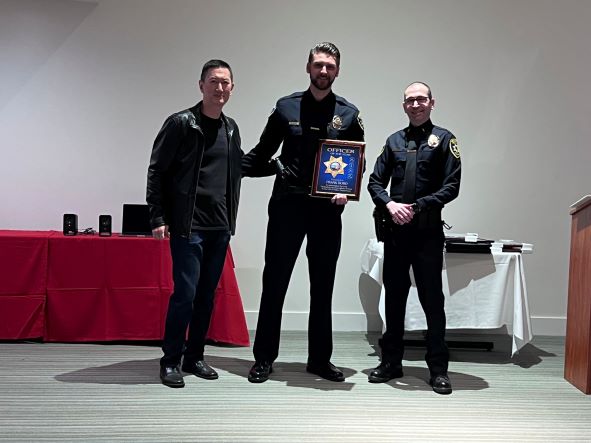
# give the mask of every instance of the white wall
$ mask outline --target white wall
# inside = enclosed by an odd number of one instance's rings
[[[433,121],[455,132],[460,142],[464,171],[460,197],[445,210],[445,218],[455,232],[479,232],[484,238],[510,238],[535,243],[535,254],[525,257],[528,289],[535,334],[563,334],[565,326],[569,239],[568,205],[591,189],[590,110],[590,40],[591,2],[584,0],[516,0],[314,1],[234,0],[206,1],[110,0],[81,2],[73,0],[0,0],[0,229],[61,229],[61,215],[66,212],[78,213],[81,227],[96,226],[99,213],[113,213],[115,229],[119,231],[122,202],[144,202],[146,169],[152,142],[166,115],[194,104],[200,98],[196,85],[202,63],[213,57],[228,60],[235,71],[236,91],[225,111],[239,122],[245,151],[254,145],[277,98],[308,86],[305,64],[309,48],[318,41],[334,41],[342,51],[341,74],[333,88],[359,106],[364,117],[370,168],[388,134],[407,124],[401,106],[402,89],[417,78],[431,84],[437,103]],[[368,313],[376,312],[376,291],[359,273],[359,253],[366,240],[373,236],[370,199],[364,191],[361,202],[348,204],[344,217],[344,244],[340,258],[334,300],[334,329],[361,330],[380,327]],[[243,185],[238,231],[232,242],[240,288],[250,328],[254,328],[260,293],[267,205],[272,179],[245,179]],[[300,256],[286,300],[284,329],[305,329],[308,300],[307,262]]]

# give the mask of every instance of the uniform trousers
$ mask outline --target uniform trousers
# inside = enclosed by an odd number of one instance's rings
[[[310,305],[308,323],[308,362],[323,364],[329,362],[333,350],[331,307],[336,266],[341,244],[341,217],[344,207],[333,204],[329,199],[315,198],[305,195],[287,195],[280,198],[271,198],[268,208],[268,222],[261,299],[253,353],[256,361],[272,362],[278,357],[283,306],[291,275],[304,238],[307,238],[306,252],[310,283]]]
[[[213,307],[215,291],[222,273],[228,245],[230,238],[230,232],[222,230],[194,230],[188,238],[173,234],[170,239],[173,273],[174,290],[169,302],[165,326],[165,331],[162,350],[164,355],[159,363],[163,366],[175,366],[179,364],[184,353],[185,361],[193,361],[203,360],[205,341],[210,322]],[[188,337],[186,341],[187,333],[189,327]]]
[[[432,375],[447,375],[449,353],[445,340],[446,318],[444,308],[444,298],[441,275],[443,263],[444,233],[441,226],[420,229],[413,225],[395,226],[385,239],[384,248],[383,278],[385,289],[386,330],[380,342],[382,350],[382,361],[400,365],[403,357],[404,350],[403,335],[407,300],[411,283],[409,272],[412,266],[420,303],[425,314],[428,328],[426,338],[427,351],[425,359]]]

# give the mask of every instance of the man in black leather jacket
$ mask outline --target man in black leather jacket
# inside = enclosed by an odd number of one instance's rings
[[[213,307],[213,298],[222,270],[230,237],[235,231],[240,187],[242,150],[238,127],[235,121],[222,113],[222,109],[229,99],[234,86],[231,68],[225,61],[211,60],[203,66],[199,86],[204,98],[196,106],[174,114],[167,118],[154,143],[148,171],[147,198],[154,237],[158,239],[170,238],[170,244],[173,267],[174,291],[170,299],[167,313],[163,346],[164,355],[160,362],[160,377],[163,384],[172,387],[184,387],[184,382],[179,367],[183,356],[182,371],[207,379],[217,379],[219,374],[204,361],[204,345]]]
[[[283,304],[291,275],[303,240],[307,237],[306,255],[308,259],[310,280],[310,305],[308,339],[308,360],[307,371],[332,381],[344,381],[344,374],[330,362],[332,347],[331,302],[337,263],[341,242],[341,216],[348,197],[338,194],[331,199],[310,197],[316,152],[321,138],[363,141],[364,132],[357,108],[346,100],[334,94],[330,88],[339,72],[340,53],[333,43],[320,43],[311,49],[306,69],[310,76],[310,87],[304,92],[298,92],[279,100],[269,119],[258,144],[243,159],[243,176],[262,176],[277,173],[268,209],[269,216],[263,276],[263,287],[254,347],[255,362],[248,376],[249,382],[258,383],[266,381],[272,371],[272,364],[278,355]],[[281,153],[277,160],[271,159],[282,143]]]
[[[426,316],[428,328],[426,340],[427,348],[426,361],[430,371],[430,383],[436,393],[449,394],[452,390],[448,374],[449,353],[444,339],[446,323],[441,274],[443,262],[444,236],[441,215],[442,207],[458,196],[460,186],[461,170],[460,154],[456,138],[451,132],[432,123],[430,117],[435,101],[428,86],[420,81],[407,86],[404,95],[403,107],[409,119],[409,126],[389,136],[369,179],[368,190],[377,208],[385,212],[390,224],[384,235],[384,252],[383,275],[385,290],[386,331],[380,341],[382,356],[381,364],[370,372],[368,381],[376,383],[386,382],[394,378],[402,377],[403,340],[406,305],[411,282],[409,272],[411,266],[415,277],[419,299]],[[390,182],[390,193],[385,190]]]

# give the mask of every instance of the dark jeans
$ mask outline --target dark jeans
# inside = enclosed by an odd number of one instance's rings
[[[278,357],[283,306],[290,278],[304,238],[307,237],[306,256],[307,254],[310,283],[310,310],[308,324],[308,361],[320,364],[329,362],[333,349],[332,336],[331,302],[337,261],[341,244],[341,214],[344,208],[333,204],[327,199],[314,198],[304,195],[291,195],[280,199],[271,199],[268,209],[269,216],[265,254],[265,265],[263,273],[263,285],[255,341],[253,349],[255,360],[272,362]]]
[[[444,235],[441,227],[425,229],[419,229],[414,226],[396,226],[392,234],[388,235],[384,243],[384,254],[383,277],[385,292],[386,331],[380,342],[382,350],[382,361],[401,364],[404,351],[403,339],[405,314],[408,295],[411,284],[409,273],[411,265],[414,273],[419,299],[427,320],[427,331],[426,342],[427,346],[426,361],[432,375],[447,374],[449,354],[445,339],[446,318],[444,308],[444,297],[441,276],[443,260]]]
[[[174,292],[170,297],[166,320],[163,347],[164,355],[159,364],[169,366],[179,365],[183,353],[186,361],[195,361],[203,359],[206,334],[209,327],[215,292],[218,283],[222,272],[230,236],[229,231],[213,231],[199,230],[191,233],[190,239],[172,234],[170,240],[173,269]],[[187,326],[189,330],[188,338],[185,344]]]

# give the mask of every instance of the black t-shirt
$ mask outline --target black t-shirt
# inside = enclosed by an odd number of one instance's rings
[[[205,141],[204,146],[204,152],[199,173],[195,205],[195,209],[193,215],[192,230],[229,230],[226,200],[228,165],[228,143],[226,127],[222,119],[213,119],[201,114],[201,128],[203,132]]]

